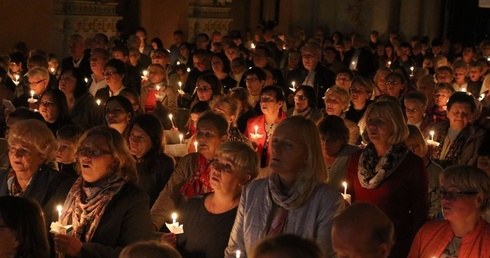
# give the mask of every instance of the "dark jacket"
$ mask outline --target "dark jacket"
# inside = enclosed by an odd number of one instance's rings
[[[99,107],[93,97],[88,93],[78,98],[75,103],[69,115],[72,122],[77,125],[81,127],[82,129],[87,130],[93,127],[103,124],[103,103],[106,101],[102,102]]]
[[[316,106],[320,108],[324,107],[323,97],[327,89],[335,84],[335,74],[331,71],[326,68],[320,63],[318,63],[315,69],[314,86],[313,85],[317,99],[316,102]],[[305,68],[301,67],[290,72],[286,84],[291,86],[291,82],[294,81],[296,82],[296,86],[300,86],[307,76],[309,72]],[[293,93],[290,90],[289,93]]]

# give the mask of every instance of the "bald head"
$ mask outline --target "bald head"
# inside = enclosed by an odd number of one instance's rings
[[[332,238],[333,247],[339,256],[356,257],[388,257],[394,242],[394,226],[390,219],[379,209],[371,204],[363,203],[356,203],[346,208],[338,215],[333,219]]]

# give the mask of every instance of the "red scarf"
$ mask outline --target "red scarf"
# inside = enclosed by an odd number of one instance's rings
[[[182,189],[181,187],[180,192],[187,200],[197,195],[200,195],[214,191],[213,190],[209,183],[210,177],[210,173],[211,171],[210,164],[203,155],[199,154],[195,164],[195,168],[193,177],[183,184]]]

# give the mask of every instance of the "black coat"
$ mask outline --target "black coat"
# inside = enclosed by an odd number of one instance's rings
[[[319,63],[318,63],[315,69],[314,86],[315,94],[317,98],[316,101],[316,106],[320,108],[324,107],[323,97],[327,89],[335,84],[335,74],[331,71]],[[287,83],[290,88],[292,80],[296,82],[296,87],[299,87],[308,75],[308,70],[302,67],[299,67],[289,73]],[[289,94],[293,92],[289,90]]]

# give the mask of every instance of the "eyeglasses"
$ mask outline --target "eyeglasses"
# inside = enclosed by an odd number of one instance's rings
[[[396,81],[388,80],[390,81],[386,81],[386,85],[397,85],[402,83],[400,81]]]
[[[56,104],[54,102],[46,101],[42,101],[38,104],[41,106],[44,106],[50,108],[48,107],[52,107]]]
[[[29,85],[37,85],[46,80],[47,79],[44,79],[40,80],[36,82],[28,82]]]
[[[411,109],[407,108],[404,110],[408,113],[417,113],[420,111],[417,109]]]
[[[338,99],[332,98],[325,98],[324,96],[324,102],[326,103],[330,103],[336,105],[340,105],[341,103]]]
[[[104,155],[109,155],[113,153],[111,152],[106,150],[93,148],[85,147],[79,147],[77,150],[77,155],[80,155],[90,157],[100,157]]]
[[[466,196],[470,196],[478,194],[478,192],[476,191],[447,191],[443,188],[439,188],[437,192],[440,198],[442,199],[446,199],[452,201],[454,201],[458,199],[459,198]]]
[[[294,98],[295,100],[304,101],[309,99],[305,96],[303,95],[295,95]]]
[[[102,74],[105,76],[109,76],[109,77],[114,75],[118,73],[117,72],[109,71]]]
[[[259,81],[259,78],[253,77],[251,78],[245,78],[245,81],[248,82],[252,82]]]

